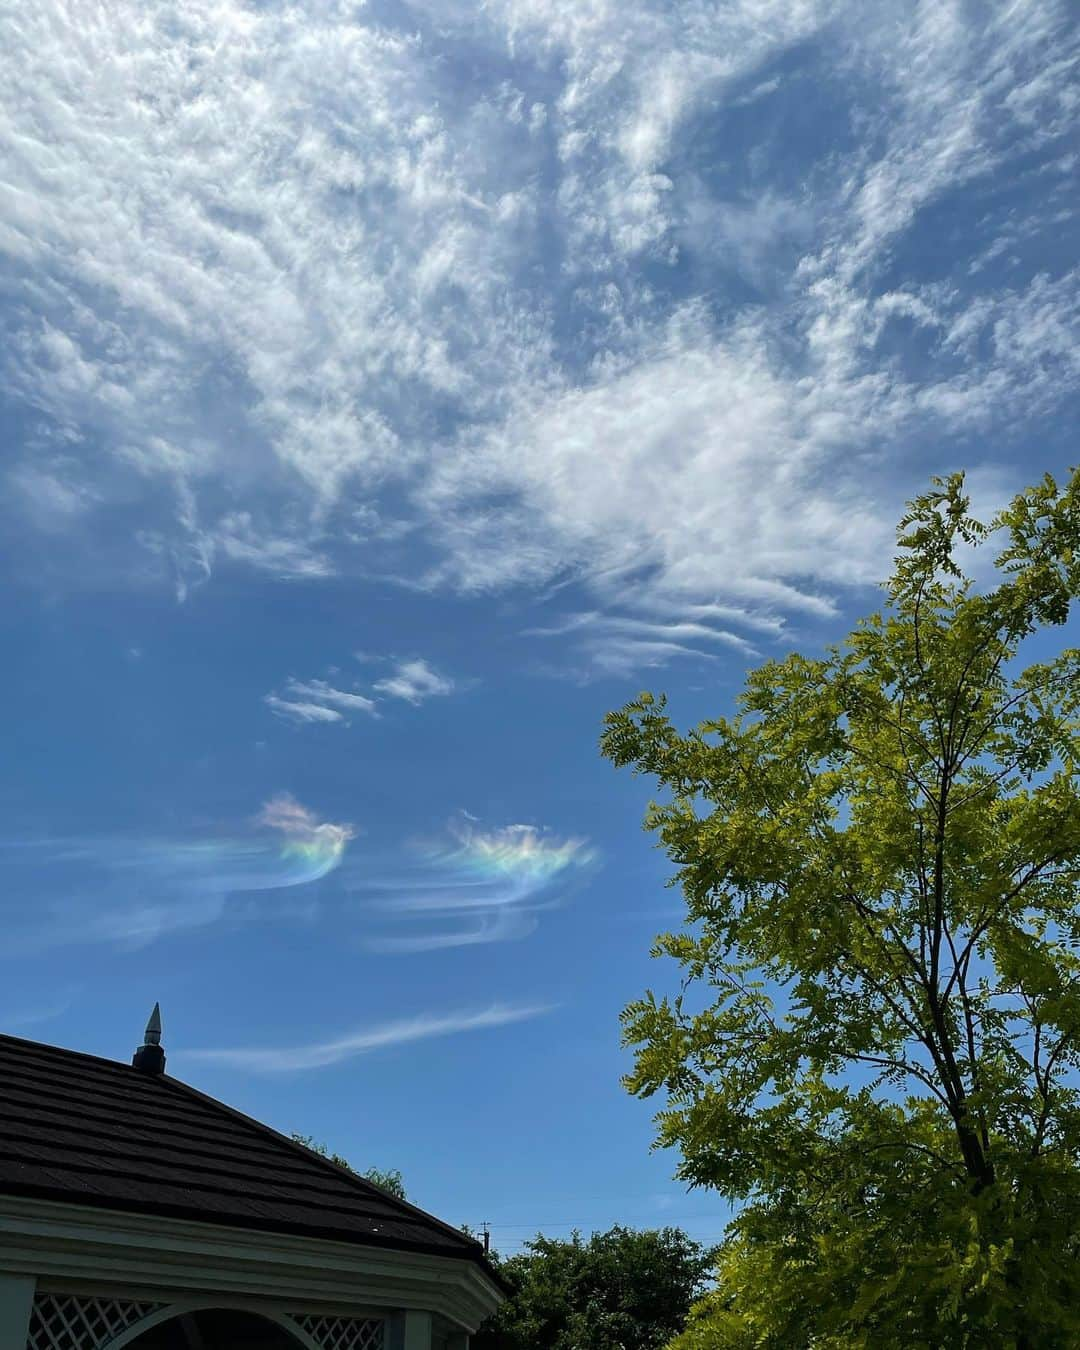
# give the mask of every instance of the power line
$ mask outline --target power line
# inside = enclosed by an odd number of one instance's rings
[[[538,1242],[559,1243],[566,1243],[569,1239],[569,1234],[548,1234],[540,1233],[527,1237],[501,1238],[496,1235],[492,1235],[492,1246],[500,1248],[513,1246],[522,1247]],[[723,1230],[713,1229],[695,1234],[685,1234],[700,1243],[707,1243],[713,1241],[720,1241],[723,1237],[728,1236]],[[586,1239],[591,1235],[587,1234],[583,1235]]]
[[[626,1226],[622,1220],[612,1221],[606,1219],[600,1224],[591,1224],[580,1221],[567,1221],[535,1224],[483,1224],[482,1229],[486,1250],[496,1249],[503,1257],[524,1254],[534,1239],[546,1237],[565,1242],[570,1235],[564,1231],[554,1233],[550,1230],[574,1230],[591,1234],[616,1226]],[[654,1228],[660,1228],[690,1225],[697,1229],[699,1224],[722,1225],[706,1231],[687,1234],[706,1246],[721,1242],[728,1234],[727,1230],[733,1216],[712,1214],[672,1218],[659,1224],[650,1224]]]
[[[706,1214],[679,1216],[659,1215],[655,1214],[645,1215],[631,1215],[613,1219],[609,1216],[598,1219],[567,1221],[556,1221],[542,1220],[529,1223],[491,1223],[484,1225],[492,1230],[526,1230],[533,1231],[545,1227],[572,1227],[583,1228],[595,1223],[607,1223],[620,1224],[628,1222],[648,1222],[660,1227],[667,1227],[683,1223],[710,1222],[719,1221],[728,1222],[734,1215]]]

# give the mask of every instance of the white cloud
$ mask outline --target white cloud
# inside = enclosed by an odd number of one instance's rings
[[[888,516],[868,508],[866,483],[825,474],[830,453],[895,425],[899,414],[890,385],[847,389],[840,380],[792,382],[778,366],[765,331],[748,322],[722,343],[709,338],[704,319],[688,310],[650,356],[591,385],[539,401],[532,413],[481,442],[472,457],[443,465],[427,486],[432,514],[442,519],[453,579],[470,588],[547,576],[570,557],[609,595],[617,594],[628,577],[651,567],[669,590],[691,601],[719,589],[735,601],[756,599],[762,585],[803,577],[835,583],[872,580],[892,534]],[[514,490],[521,506],[479,521],[468,505],[493,492]]]
[[[655,668],[669,664],[671,660],[681,656],[715,661],[715,654],[678,642],[610,635],[581,643],[581,649],[588,659],[591,673],[626,676],[642,668]]]
[[[392,674],[376,682],[373,688],[389,697],[398,698],[416,705],[431,697],[451,694],[454,689],[454,683],[450,678],[438,673],[424,659],[414,659],[399,663]]]
[[[98,494],[88,485],[79,481],[79,477],[70,466],[59,459],[51,469],[39,468],[29,463],[16,467],[7,477],[8,486],[17,494],[40,527],[51,532],[69,528],[72,520],[89,512],[99,501]]]
[[[958,437],[1052,415],[1080,384],[1072,339],[1080,276],[1029,264],[1047,219],[1062,236],[1076,222],[1060,143],[1075,123],[1077,36],[1064,0],[1021,0],[982,16],[954,0],[905,7],[852,0],[685,0],[496,0],[488,6],[429,0],[373,18],[352,4],[252,8],[235,0],[149,0],[100,12],[44,0],[7,23],[0,49],[5,184],[0,190],[0,244],[7,257],[2,392],[43,424],[8,468],[20,525],[65,533],[72,575],[106,565],[89,523],[110,521],[110,540],[137,539],[138,562],[110,543],[110,576],[174,583],[181,596],[227,565],[307,583],[340,571],[470,591],[572,576],[626,617],[686,625],[699,605],[718,602],[771,621],[827,610],[839,589],[882,574],[901,500],[955,452],[972,464],[985,452]],[[698,648],[694,640],[613,630],[585,656],[613,669]],[[276,691],[268,705],[296,721],[341,721],[342,704]],[[997,235],[985,231],[983,193],[1023,172],[1024,201],[997,207]],[[939,248],[904,255],[929,212],[953,210]],[[815,116],[792,115],[815,88]]]
[[[269,694],[264,697],[264,701],[274,714],[284,719],[302,723],[336,723],[344,720],[341,712],[334,708],[311,702],[301,702],[285,699],[273,694]]]
[[[317,578],[332,575],[334,567],[327,557],[319,553],[309,544],[292,538],[271,536],[261,530],[253,523],[250,513],[235,512],[222,516],[213,535],[208,538],[208,545],[223,557],[281,578]]]
[[[639,668],[664,665],[674,657],[685,656],[715,660],[715,646],[732,648],[748,656],[758,655],[758,649],[744,637],[689,617],[678,622],[668,623],[629,616],[594,611],[569,615],[552,626],[525,629],[525,635],[545,637],[575,634],[578,639],[578,649],[584,653],[593,673],[625,675]],[[697,610],[711,617],[718,615],[719,607],[698,606]],[[740,612],[728,607],[727,615],[734,618]],[[755,626],[762,627],[762,621],[758,619]]]
[[[389,955],[415,954],[471,946],[522,940],[537,930],[539,920],[533,915],[507,909],[496,909],[458,920],[451,929],[409,934],[383,934],[366,938],[363,945],[371,952]],[[454,915],[456,908],[452,903],[446,905],[444,912]]]
[[[316,679],[306,682],[290,679],[286,686],[290,696],[315,700],[346,711],[360,711],[375,714],[375,701],[358,693],[339,690],[330,685],[325,681]]]
[[[264,701],[278,717],[300,723],[333,723],[342,722],[346,713],[361,712],[373,716],[378,716],[375,701],[361,693],[339,690],[325,681],[317,679],[305,682],[290,678],[285,685],[286,698],[272,693],[265,696]]]
[[[1069,26],[1066,6],[1023,0],[987,15],[986,24],[975,23],[960,3],[914,5],[906,22],[893,25],[888,49],[881,48],[881,33],[868,25],[856,47],[855,61],[871,76],[887,70],[893,97],[882,101],[868,131],[884,136],[884,148],[876,157],[865,156],[853,180],[852,219],[846,223],[847,239],[838,245],[842,273],[849,279],[861,268],[878,263],[888,240],[909,225],[918,211],[947,191],[954,191],[1029,149],[1017,93],[1031,88],[1051,55],[1061,58],[1061,47],[1076,50],[1076,31]],[[1077,110],[1075,96],[1064,86],[1052,100],[1054,111]],[[1049,103],[1042,114],[1050,119]]]
[[[348,713],[363,713],[372,717],[379,717],[378,700],[359,692],[342,690],[321,679],[301,680],[290,678],[284,686],[284,696],[273,693],[267,694],[263,700],[277,717],[299,723],[343,723]],[[374,683],[373,690],[389,698],[394,698],[418,705],[430,697],[450,694],[456,687],[453,680],[437,671],[423,658],[399,662],[391,674]]]
[[[295,1072],[325,1067],[374,1051],[427,1039],[504,1026],[539,1016],[551,1010],[550,1006],[506,1006],[497,1004],[477,1012],[457,1012],[445,1014],[424,1014],[353,1032],[333,1040],[295,1047],[281,1048],[196,1049],[174,1052],[181,1058],[261,1073]]]
[[[306,859],[317,861],[322,874],[340,861],[348,842],[356,836],[352,825],[320,821],[314,812],[300,803],[290,793],[280,793],[263,804],[255,823],[280,832],[287,841],[287,847],[302,848]]]

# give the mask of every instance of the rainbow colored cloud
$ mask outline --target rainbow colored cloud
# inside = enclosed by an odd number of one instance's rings
[[[280,848],[280,860],[289,865],[290,879],[279,884],[296,885],[320,879],[336,868],[342,862],[348,842],[355,837],[355,831],[351,825],[319,822],[312,812],[288,794],[279,794],[265,804],[256,819],[257,824],[279,831],[284,838]]]
[[[581,837],[560,838],[540,827],[516,823],[487,831],[472,817],[463,812],[452,822],[445,840],[418,846],[424,863],[398,876],[364,884],[359,888],[384,893],[374,898],[374,908],[411,931],[369,935],[364,946],[385,953],[417,952],[523,938],[537,928],[537,913],[562,902],[598,862],[599,854]]]
[[[443,858],[451,864],[481,876],[510,879],[530,887],[542,886],[569,868],[587,866],[597,856],[584,840],[575,838],[558,840],[530,825],[514,824],[489,832],[477,830],[470,825],[457,827],[458,847]]]
[[[268,800],[246,829],[224,838],[135,840],[123,838],[51,839],[0,843],[0,918],[5,930],[4,953],[10,955],[78,942],[99,941],[139,948],[174,931],[201,927],[227,917],[256,918],[314,913],[314,898],[271,902],[268,893],[309,886],[339,867],[355,831],[350,825],[323,821],[286,793]],[[34,906],[22,906],[19,896],[34,893]],[[32,873],[33,887],[22,885],[19,878]]]

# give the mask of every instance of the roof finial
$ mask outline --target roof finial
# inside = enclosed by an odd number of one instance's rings
[[[160,1044],[162,1028],[159,1004],[156,1001],[146,1027],[143,1045],[135,1052],[132,1062],[134,1067],[148,1074],[157,1075],[164,1073],[166,1058]]]

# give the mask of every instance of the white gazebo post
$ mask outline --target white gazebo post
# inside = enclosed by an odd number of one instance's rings
[[[387,1350],[433,1350],[433,1334],[432,1317],[429,1312],[406,1310],[393,1315],[389,1324],[389,1344]]]
[[[0,1346],[14,1350],[24,1350],[28,1343],[29,1329],[36,1283],[35,1277],[0,1273]]]

